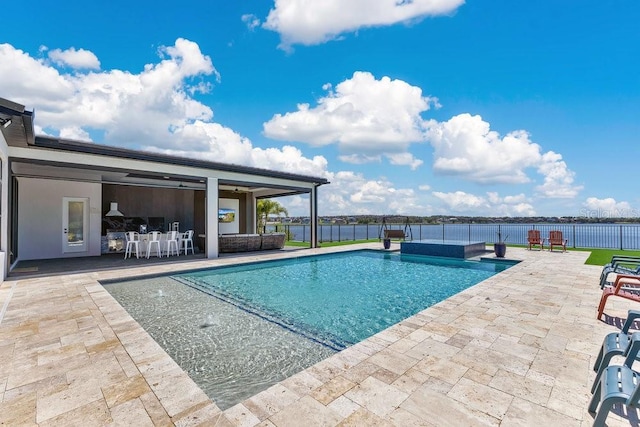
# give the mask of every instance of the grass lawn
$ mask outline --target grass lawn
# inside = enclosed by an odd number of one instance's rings
[[[636,257],[640,257],[640,251],[630,250],[609,249],[605,249],[567,248],[568,251],[587,251],[591,252],[591,254],[584,264],[591,265],[599,265],[603,266],[611,261],[612,256],[617,255]],[[529,246],[523,245],[509,245],[509,246],[526,248]]]
[[[640,251],[626,250],[602,249],[591,249],[591,256],[587,259],[586,264],[595,265],[603,265],[611,261],[612,255],[633,256],[640,257]]]

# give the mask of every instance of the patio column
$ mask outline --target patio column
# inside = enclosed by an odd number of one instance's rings
[[[311,189],[309,198],[310,202],[310,238],[311,248],[318,248],[318,232],[317,234],[318,226],[317,199],[317,187],[315,184]]]
[[[207,258],[217,258],[219,254],[219,243],[218,236],[219,232],[218,223],[219,197],[218,180],[217,178],[207,178],[205,202],[205,213],[206,217],[205,221],[206,231],[206,252]]]
[[[246,223],[247,233],[251,234],[255,234],[259,233],[256,222],[257,215],[256,208],[257,204],[255,194],[250,192],[245,199],[246,201],[246,208],[245,213],[247,218]]]

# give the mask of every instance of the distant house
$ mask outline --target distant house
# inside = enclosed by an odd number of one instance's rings
[[[171,156],[46,136],[36,136],[34,132],[34,113],[19,104],[0,98],[0,176],[1,182],[0,215],[0,280],[5,278],[9,270],[17,261],[24,260],[95,256],[123,249],[110,241],[122,238],[125,230],[164,229],[177,222],[181,231],[192,229],[199,238],[198,244],[210,259],[218,256],[218,234],[256,232],[256,204],[258,199],[300,194],[309,194],[309,216],[317,219],[317,188],[329,182],[321,178],[249,167]],[[313,247],[317,246],[317,221],[311,221],[311,241]]]

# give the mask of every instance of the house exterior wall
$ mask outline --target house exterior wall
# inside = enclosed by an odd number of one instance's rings
[[[0,219],[0,283],[5,279],[9,268],[7,251],[8,245],[9,232],[8,223],[9,201],[8,197],[9,193],[8,164],[8,146],[2,132],[0,132]]]
[[[101,252],[101,222],[102,186],[98,183],[18,177],[18,260],[28,260],[88,256],[99,256]],[[62,242],[62,211],[63,197],[80,197],[89,199],[88,251],[84,252],[72,253],[64,253]]]
[[[218,227],[218,234],[235,234],[240,233],[240,229],[239,225],[240,221],[241,213],[239,209],[240,205],[240,201],[237,199],[233,199],[219,198],[219,209],[233,209],[235,213],[235,217],[233,222],[219,222]]]

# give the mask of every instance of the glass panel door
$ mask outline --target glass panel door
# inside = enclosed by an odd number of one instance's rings
[[[75,198],[65,197],[63,200],[63,252],[67,253],[74,252],[83,252],[87,251],[88,245],[88,229],[87,218],[88,206],[89,202],[88,198]]]

